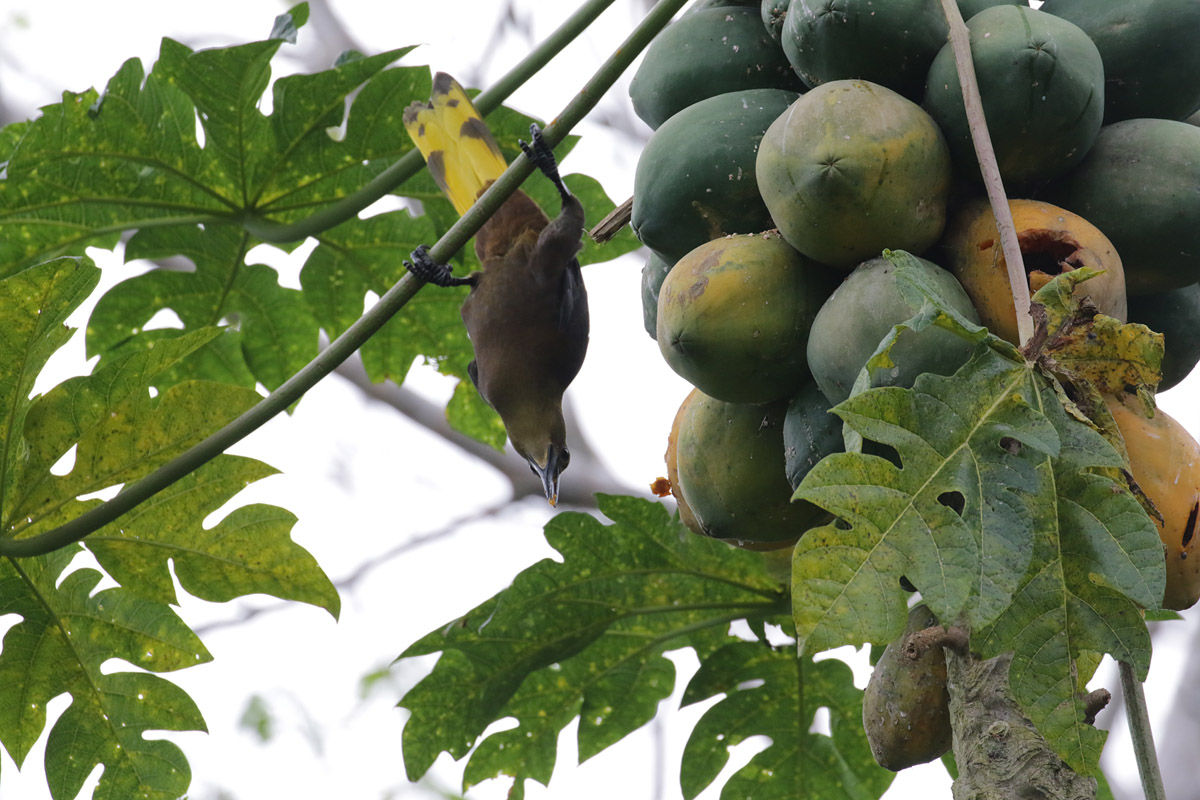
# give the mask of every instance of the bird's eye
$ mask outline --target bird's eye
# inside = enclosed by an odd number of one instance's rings
[[[560,472],[568,466],[570,462],[570,453],[568,449],[564,447],[558,459],[559,469]]]

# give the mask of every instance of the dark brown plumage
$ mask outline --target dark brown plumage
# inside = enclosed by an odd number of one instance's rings
[[[559,476],[570,461],[561,406],[563,393],[579,371],[587,350],[589,319],[586,293],[577,259],[585,217],[580,201],[567,190],[559,175],[553,154],[533,125],[530,144],[520,143],[527,156],[559,189],[562,211],[552,222],[526,194],[516,191],[476,234],[475,248],[483,269],[464,278],[452,277],[448,266],[431,261],[424,247],[416,249],[406,266],[424,280],[441,286],[468,285],[472,288],[460,312],[476,353],[468,371],[481,396],[499,413],[513,445],[540,478],[548,501],[557,503]],[[433,169],[434,178],[462,214],[506,166],[489,132],[462,89],[448,76],[439,72],[430,104],[414,104],[405,112],[405,126]]]

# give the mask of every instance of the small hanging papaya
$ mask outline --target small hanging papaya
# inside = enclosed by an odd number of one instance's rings
[[[906,630],[900,638],[888,644],[875,666],[863,698],[863,721],[869,745],[877,762],[886,769],[897,771],[938,758],[950,749],[952,738],[945,656],[942,647],[931,647],[914,660],[907,656],[906,651],[910,636],[939,623],[926,605],[918,605],[910,611]]]

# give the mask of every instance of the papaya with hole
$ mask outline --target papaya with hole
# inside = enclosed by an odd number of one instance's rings
[[[1128,294],[1147,294],[1187,286],[1200,280],[1200,155],[1200,128],[1183,122],[1158,119],[1133,119],[1105,126],[1087,156],[1075,169],[1050,185],[1042,196],[1048,201],[1079,214],[1103,231],[1119,252],[1124,265]]]
[[[944,227],[951,176],[949,153],[941,132],[931,118],[914,103],[886,87],[866,81],[846,80],[825,83],[801,96],[769,126],[759,148],[755,167],[758,187],[776,227],[793,247],[816,261],[847,270],[889,248],[921,254],[938,240]]]
[[[1163,519],[1154,521],[1165,549],[1166,579],[1163,607],[1175,610],[1190,608],[1200,597],[1200,552],[1197,548],[1197,529],[1200,510],[1200,445],[1183,426],[1159,408],[1151,419],[1145,416],[1139,398],[1124,394],[1119,397],[1105,397],[1106,403],[1124,440],[1134,480],[1157,509]]]
[[[1184,119],[1200,108],[1200,48],[1196,45],[1200,34],[1200,4],[1192,0],[1046,0],[1040,10],[1068,20],[1083,30],[1096,45],[1102,59],[1105,75],[1105,124],[1136,118]]]
[[[793,0],[788,8],[780,36],[783,51],[805,84],[811,88],[833,81],[849,79],[867,80],[887,87],[914,101],[920,102],[929,66],[947,39],[948,28],[939,0],[891,0],[881,3],[876,0]]]
[[[635,113],[652,129],[656,129],[676,113],[701,100],[728,92],[762,88],[776,88],[799,92],[805,88],[781,49],[764,27],[759,9],[750,7],[724,7],[703,9],[685,15],[665,28],[651,43],[629,86],[629,93]]]
[[[807,351],[808,366],[818,386],[831,404],[839,403],[848,397],[861,370],[894,325],[913,318],[919,309],[908,304],[897,286],[892,262],[882,257],[868,260],[856,268],[829,297],[819,311],[810,330]],[[891,352],[894,367],[873,369],[871,385],[895,385],[911,387],[920,373],[952,374],[969,359],[974,346],[949,331],[931,326],[919,333],[903,330]],[[968,296],[953,275],[930,261],[917,259],[918,265],[953,309],[973,323],[980,322]]]
[[[654,132],[642,151],[635,171],[631,226],[640,241],[671,265],[697,246],[729,234],[759,232],[773,227],[769,213],[759,193],[755,175],[756,154],[766,129],[797,97],[797,93],[776,89],[753,89],[717,95],[700,101],[675,114]]]
[[[791,546],[808,529],[829,519],[824,511],[804,501],[791,503],[792,489],[786,477],[782,428],[787,405],[785,401],[762,405],[724,403],[693,389],[677,413],[668,448],[668,469],[673,494],[679,503],[681,520],[695,533],[727,541],[731,544],[765,550]]]
[[[1031,294],[1062,273],[1085,266],[1105,273],[1076,285],[1076,296],[1090,296],[1101,312],[1124,322],[1128,318],[1123,265],[1115,247],[1096,226],[1074,213],[1045,202],[1019,199],[1009,201]],[[969,295],[983,324],[997,335],[1013,343],[1018,343],[1016,312],[1005,259],[991,206],[985,199],[966,202],[952,219],[943,242],[946,264]]]
[[[803,257],[783,240],[776,230],[759,234],[733,235],[705,243],[677,262],[663,281],[658,298],[657,339],[662,356],[675,372],[712,398],[739,403],[761,403],[790,397],[809,376],[806,361],[806,346],[812,321],[837,281],[830,269]]]
[[[999,169],[1006,185],[1027,185],[1062,175],[1083,159],[1099,133],[1104,113],[1104,67],[1097,47],[1079,27],[1063,19],[1025,6],[1003,4],[982,10],[967,21],[971,49],[986,118]],[[952,47],[947,41],[933,61],[928,74],[924,106],[941,127],[947,139],[957,172],[966,178],[981,179],[962,95]]]
[[[1200,283],[1186,287],[1153,294],[1129,296],[1128,321],[1140,323],[1164,335],[1164,354],[1161,367],[1162,377],[1157,390],[1163,392],[1177,385],[1190,374],[1200,360]]]
[[[906,630],[900,638],[888,644],[875,666],[863,697],[863,724],[871,751],[879,765],[894,772],[939,758],[951,748],[952,737],[945,656],[942,647],[927,648],[915,661],[905,653],[912,635],[939,624],[926,605],[917,605],[910,611]]]

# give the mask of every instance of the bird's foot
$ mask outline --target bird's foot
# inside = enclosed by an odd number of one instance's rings
[[[557,162],[552,150],[546,142],[538,125],[531,123],[530,130],[532,143],[527,143],[523,140],[518,140],[518,144],[529,159],[545,176],[553,182],[564,200],[571,196],[559,174]]]
[[[434,261],[428,252],[428,246],[421,245],[411,252],[411,261],[403,262],[406,269],[424,281],[442,287],[466,285],[472,284],[471,278],[462,278],[454,277],[449,266]]]

